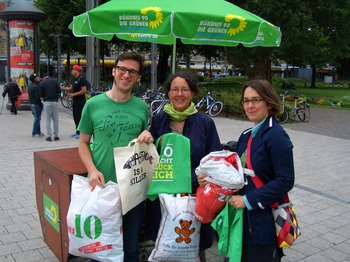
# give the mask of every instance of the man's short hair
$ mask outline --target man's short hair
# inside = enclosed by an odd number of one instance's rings
[[[44,73],[43,75],[43,79],[50,77],[51,76],[47,73]]]
[[[115,69],[118,65],[119,60],[120,61],[129,60],[133,60],[139,63],[139,73],[141,76],[143,69],[144,60],[143,58],[139,53],[135,52],[127,52],[122,54],[116,59],[114,67]]]

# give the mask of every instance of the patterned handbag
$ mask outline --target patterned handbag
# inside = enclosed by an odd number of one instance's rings
[[[288,193],[284,197],[284,203],[280,205],[279,203],[275,203],[271,205],[273,215],[275,223],[277,242],[279,247],[282,248],[291,246],[300,235],[301,233],[298,223],[297,217],[296,217],[294,205],[289,200]],[[250,159],[250,151],[252,140],[252,136],[250,136],[248,141],[246,159],[247,167],[252,170],[253,170]],[[260,188],[265,185],[260,178],[255,174],[255,176],[251,177],[254,184],[256,188]]]
[[[272,208],[272,211],[275,222],[276,232],[278,245],[282,248],[291,246],[295,241],[301,233],[299,228],[298,221],[296,217],[294,205],[289,201],[288,195],[286,195],[287,202],[275,208]]]

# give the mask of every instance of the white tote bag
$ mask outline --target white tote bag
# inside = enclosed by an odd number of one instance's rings
[[[118,187],[116,183],[110,181],[103,187],[96,186],[94,189],[88,183],[88,179],[82,176],[74,175],[72,184],[71,195],[71,200],[67,216],[67,221],[69,241],[69,253],[73,255],[94,259],[99,261],[114,262],[123,262],[124,255],[123,250],[122,220],[121,205]]]
[[[174,195],[164,194],[160,194],[159,197],[161,205],[162,218],[155,246],[148,260],[151,261],[194,262],[199,262],[199,248],[201,223],[195,218],[195,206],[196,198],[193,196],[181,196],[180,194]]]
[[[147,198],[147,192],[152,179],[152,174],[159,161],[159,156],[155,147],[153,144],[142,143],[142,144],[137,143],[136,140],[131,141],[127,147],[120,147],[114,148],[114,155],[116,171],[116,175],[119,187],[121,198],[123,215],[139,204]]]

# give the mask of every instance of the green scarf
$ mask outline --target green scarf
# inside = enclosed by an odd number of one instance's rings
[[[188,116],[192,115],[198,112],[198,111],[195,107],[194,103],[192,101],[190,105],[186,110],[185,110],[181,112],[174,109],[173,105],[171,104],[169,104],[165,105],[164,110],[165,113],[167,113],[172,121],[181,121],[185,120]]]

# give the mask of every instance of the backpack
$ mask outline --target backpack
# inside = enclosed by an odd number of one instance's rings
[[[86,86],[87,90],[85,94],[86,101],[87,100],[89,99],[94,95],[91,88],[91,83],[87,80],[85,78],[86,82]]]

